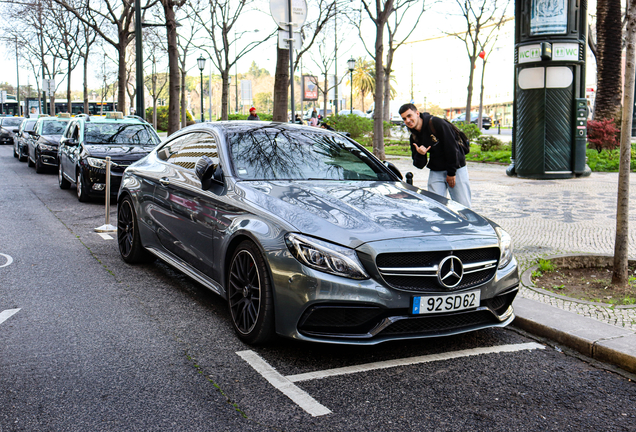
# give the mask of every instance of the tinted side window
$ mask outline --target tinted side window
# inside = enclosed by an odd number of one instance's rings
[[[216,140],[212,135],[205,133],[194,133],[189,135],[189,138],[186,144],[175,154],[170,157],[169,162],[187,169],[194,169],[198,160],[203,156],[208,156],[215,164],[219,164],[219,159]]]

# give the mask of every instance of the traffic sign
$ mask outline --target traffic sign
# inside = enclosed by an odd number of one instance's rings
[[[279,29],[278,36],[278,48],[283,49],[289,49],[289,31],[287,30]],[[300,50],[302,46],[302,40],[300,32],[293,32],[294,38],[294,49]]]
[[[4,90],[0,92],[0,103],[5,103],[7,100],[7,91]]]
[[[289,19],[289,8],[288,4],[289,0],[270,0],[270,11],[274,20],[281,29],[288,29]],[[306,22],[307,16],[307,5],[306,0],[291,0],[292,16],[292,22],[294,27],[299,28]]]

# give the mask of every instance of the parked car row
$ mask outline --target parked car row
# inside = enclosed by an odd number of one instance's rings
[[[488,116],[482,115],[482,126],[485,130],[489,130],[492,125],[492,119]],[[464,112],[453,119],[451,121],[452,123],[456,123],[460,122],[465,123],[466,116]],[[471,113],[471,124],[478,124],[478,113]]]
[[[117,202],[117,245],[123,261],[132,264],[160,259],[226,299],[235,335],[248,344],[265,344],[278,335],[298,340],[328,343],[368,345],[393,340],[436,337],[507,325],[515,318],[512,303],[518,291],[519,277],[510,237],[500,226],[461,205],[403,182],[401,173],[393,164],[381,161],[352,139],[327,130],[300,125],[254,121],[210,122],[193,125],[178,131],[161,144],[152,129],[135,119],[94,119],[89,117],[69,119],[59,141],[56,157],[46,163],[58,162],[59,185],[64,189],[75,183],[79,199],[103,192],[104,156],[110,153],[115,163],[113,184],[120,184]],[[46,121],[39,118],[31,135],[36,143],[42,136]]]
[[[123,172],[126,167],[145,156],[161,142],[154,129],[142,119],[132,116],[124,117],[121,113],[113,112],[104,117],[79,116],[72,118],[67,114],[60,114],[55,117],[43,116],[37,119],[13,117],[1,119],[0,126],[10,119],[13,126],[11,138],[14,156],[22,162],[26,161],[29,167],[34,167],[37,173],[53,170],[57,171],[60,189],[66,189],[75,184],[79,201],[84,202],[93,197],[103,197],[106,192],[105,176],[107,155],[111,158],[111,194],[116,196]]]

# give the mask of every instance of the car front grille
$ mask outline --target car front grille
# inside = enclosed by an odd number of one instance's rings
[[[399,320],[389,326],[378,335],[403,335],[414,334],[421,335],[442,333],[481,325],[496,324],[499,322],[493,314],[486,310],[480,310],[463,313],[456,313],[452,315],[419,317]]]
[[[384,253],[377,256],[376,264],[381,275],[385,282],[393,288],[410,292],[449,292],[461,290],[482,284],[492,279],[496,272],[499,255],[499,248],[485,248],[480,249],[449,251],[427,252]],[[464,274],[459,284],[451,288],[444,287],[438,280],[437,274],[440,262],[446,257],[452,255],[457,257],[461,260],[464,270]]]

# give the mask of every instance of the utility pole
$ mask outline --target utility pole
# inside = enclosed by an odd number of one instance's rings
[[[295,108],[294,79],[293,59],[294,39],[293,29],[292,10],[292,1],[288,0],[288,15],[289,37],[289,48],[290,74],[291,96],[291,118],[293,122],[295,118]]]
[[[16,35],[16,42],[15,40],[16,46],[16,64],[17,84],[17,92],[16,90],[17,104],[18,116],[21,116],[20,101],[20,93],[19,76],[19,72],[18,51],[18,40]]]
[[[143,65],[142,27],[141,1],[139,0],[135,0],[134,4],[135,10],[135,30],[136,52],[136,103],[135,114],[145,119],[144,96]],[[124,111],[124,107],[118,107],[119,111]]]

